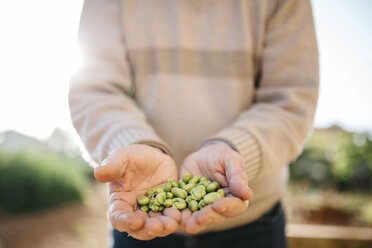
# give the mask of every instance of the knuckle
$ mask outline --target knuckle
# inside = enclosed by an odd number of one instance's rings
[[[109,203],[114,204],[115,204],[115,201],[120,200],[122,200],[122,196],[121,196],[120,192],[114,192],[110,194],[109,197]]]

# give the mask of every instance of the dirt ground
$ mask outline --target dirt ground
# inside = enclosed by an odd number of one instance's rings
[[[107,203],[106,190],[105,185],[94,183],[88,193],[84,204],[80,204],[70,205],[55,209],[29,215],[21,216],[0,220],[0,248],[86,248],[101,248],[107,246],[109,234],[108,224],[106,216]]]

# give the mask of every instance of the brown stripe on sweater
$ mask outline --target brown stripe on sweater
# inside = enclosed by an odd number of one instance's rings
[[[154,49],[129,50],[129,59],[135,69],[134,73],[136,78],[157,74],[175,74],[193,76],[227,78],[245,79],[253,76],[252,56],[249,52],[243,51],[213,51],[172,48],[152,48]]]

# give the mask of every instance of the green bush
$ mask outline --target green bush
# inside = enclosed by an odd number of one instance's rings
[[[318,130],[314,132],[303,152],[297,159],[290,164],[290,180],[293,182],[305,182],[310,185],[316,187],[332,187],[341,190],[347,190],[370,191],[372,188],[372,142],[367,133],[354,133],[346,132],[340,129],[329,129],[327,130]]]
[[[353,189],[357,189],[371,192],[372,188],[372,141],[368,137],[368,133],[354,133],[356,134],[351,134],[340,143],[340,148],[339,152],[334,161],[332,169],[334,174],[337,179],[339,189],[344,190]]]
[[[0,150],[0,215],[4,215],[35,211],[53,207],[70,202],[81,202],[84,198],[84,193],[91,174],[92,176],[92,170],[82,159],[76,158],[70,158],[62,154],[46,150],[26,151],[11,153]]]
[[[313,186],[317,186],[334,185],[334,180],[331,168],[332,162],[327,159],[324,155],[322,150],[315,148],[305,148],[301,155],[295,161],[290,164],[290,180],[293,182],[299,182],[297,181],[305,182]]]

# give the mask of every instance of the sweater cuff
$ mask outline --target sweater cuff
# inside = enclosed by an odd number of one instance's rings
[[[214,140],[221,140],[229,145],[242,156],[245,166],[245,167],[249,180],[251,180],[256,177],[259,173],[261,169],[262,165],[262,152],[260,146],[258,142],[251,133],[245,130],[237,128],[228,128],[230,129],[225,129],[221,131],[215,135],[211,136],[204,144],[205,144]]]
[[[108,145],[106,151],[107,155],[116,149],[125,147],[131,144],[144,144],[156,147],[161,149],[166,155],[172,156],[171,150],[166,143],[162,140],[152,131],[147,129],[139,128],[129,128],[116,133],[111,141]]]

